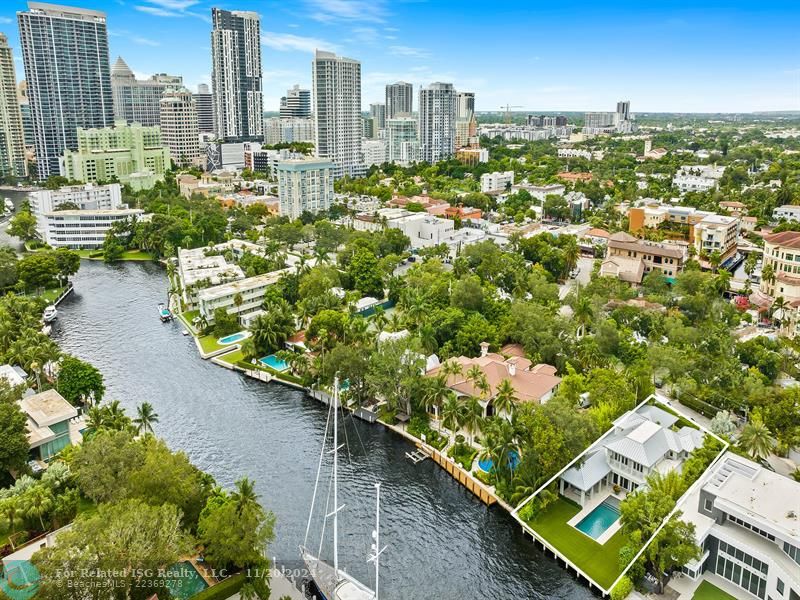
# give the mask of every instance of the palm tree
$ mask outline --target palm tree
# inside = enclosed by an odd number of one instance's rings
[[[712,268],[712,273],[716,273],[718,268],[721,263],[721,255],[718,250],[714,250],[708,257],[708,261]]]
[[[573,236],[565,236],[568,241],[563,249],[563,256],[565,264],[565,275],[567,275],[576,267],[580,254],[580,250],[577,243],[577,239]]]
[[[252,335],[241,342],[240,346],[240,350],[245,360],[251,360],[256,357],[258,353]]]
[[[771,314],[773,317],[776,312],[780,311],[780,316],[777,320],[781,323],[786,317],[786,310],[789,306],[789,302],[785,300],[784,296],[778,296],[773,302],[770,308]]]
[[[442,426],[455,434],[463,423],[464,415],[463,406],[461,400],[454,394],[450,394],[444,403],[442,409]]]
[[[511,418],[518,401],[515,388],[509,379],[505,378],[497,385],[495,396],[492,401],[496,414],[503,413],[507,414]]]
[[[774,284],[776,277],[775,266],[771,263],[767,263],[762,269],[762,279],[770,284]]]
[[[424,322],[429,310],[425,300],[424,294],[418,290],[414,291],[410,291],[404,296],[403,309],[405,314],[409,322],[411,329],[417,329]]]
[[[755,271],[757,264],[757,256],[755,252],[751,252],[747,257],[744,263],[744,267],[743,268],[749,280],[752,275]]]
[[[441,421],[442,413],[442,406],[453,393],[447,385],[447,378],[441,372],[438,376],[426,379],[426,391],[424,397],[425,404],[429,407],[435,407],[437,416]]]
[[[133,422],[136,426],[138,434],[153,434],[153,424],[158,423],[159,421],[158,415],[154,410],[152,405],[148,402],[143,402],[137,409],[137,417],[133,419]]]
[[[463,367],[461,363],[454,359],[451,359],[446,361],[441,365],[440,369],[442,373],[448,380],[450,376],[455,376],[463,374]]]
[[[373,323],[378,331],[383,331],[386,325],[388,320],[385,314],[385,310],[383,306],[379,305],[375,307],[374,312],[369,318]]]
[[[463,415],[463,424],[470,436],[470,443],[474,443],[475,434],[480,432],[483,420],[483,407],[477,398],[470,396],[464,404]]]
[[[49,488],[41,484],[30,487],[20,498],[20,502],[22,511],[26,516],[38,518],[43,532],[47,530],[43,521],[43,516],[53,508],[54,500],[52,493]]]
[[[277,302],[269,302],[265,304],[265,313],[257,316],[251,327],[252,336],[256,351],[264,355],[279,350],[287,339],[295,331],[295,320],[286,300],[281,300]]]
[[[9,496],[4,498],[0,499],[0,514],[3,514],[9,522],[9,526],[8,528],[9,532],[13,532],[16,517],[20,511],[20,504],[18,496]]]
[[[258,501],[258,496],[255,490],[253,481],[246,477],[235,482],[236,490],[231,494],[231,498],[236,505],[237,514],[241,515],[251,510],[256,509],[260,510],[261,507]]]
[[[466,377],[479,392],[482,399],[485,399],[489,392],[490,388],[486,376],[478,365],[473,365],[468,371]]]
[[[769,455],[774,447],[775,443],[769,430],[758,413],[754,413],[749,423],[745,425],[739,436],[738,443],[739,447],[756,459],[764,458]]]
[[[233,302],[237,309],[237,313],[243,302],[243,297],[241,293],[237,292],[234,296],[233,298]]]

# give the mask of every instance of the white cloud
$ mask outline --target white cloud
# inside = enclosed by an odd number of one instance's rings
[[[161,45],[160,42],[147,38],[140,36],[133,36],[129,39],[135,43],[141,45],[153,47],[157,47]]]
[[[426,58],[430,56],[430,53],[424,49],[400,45],[389,46],[389,52],[393,55],[398,56],[418,58]]]
[[[207,14],[190,11],[188,9],[198,4],[199,0],[142,0],[149,4],[143,5],[135,5],[134,9],[141,12],[155,16],[174,18],[179,18],[189,16],[197,18],[210,23],[211,19]]]
[[[183,11],[199,3],[199,0],[144,0],[146,3],[151,4],[164,9]]]
[[[168,17],[182,17],[186,14],[181,12],[170,10],[164,9],[152,6],[139,5],[135,5],[134,8],[135,10],[155,16]]]
[[[300,36],[292,34],[264,31],[261,37],[261,44],[278,51],[298,51],[312,53],[317,49],[324,49],[332,51],[336,51],[336,45],[318,38]]]
[[[312,11],[311,18],[322,22],[343,21],[357,21],[381,23],[385,21],[387,14],[384,0],[306,0],[309,10]]]
[[[14,22],[14,21],[12,18],[8,17],[0,17],[0,24],[10,24]]]

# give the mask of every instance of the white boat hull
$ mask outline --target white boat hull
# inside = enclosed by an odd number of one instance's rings
[[[326,600],[374,600],[376,596],[374,591],[350,575],[340,570],[337,578],[334,568],[326,562],[313,555],[306,548],[301,548],[301,554],[310,575],[321,594],[323,594]]]

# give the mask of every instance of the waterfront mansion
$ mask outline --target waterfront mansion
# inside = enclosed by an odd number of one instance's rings
[[[703,477],[701,483],[688,494],[679,505],[684,520],[694,524],[696,539],[703,551],[699,560],[690,562],[682,568],[686,577],[673,580],[669,586],[689,598],[703,579],[709,579],[713,584],[733,593],[736,598],[746,598],[800,600],[800,483],[769,470],[746,458],[727,452]]]
[[[704,435],[701,431],[686,425],[677,428],[678,417],[652,404],[644,404],[624,414],[613,423],[613,427],[586,452],[585,457],[560,475],[559,492],[584,506],[597,495],[607,495],[613,489],[628,492],[634,491],[645,482],[648,475],[655,470],[664,473],[674,469],[678,469],[692,451],[703,445]]]

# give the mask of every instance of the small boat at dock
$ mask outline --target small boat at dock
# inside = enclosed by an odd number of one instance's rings
[[[165,304],[161,303],[158,306],[159,317],[162,322],[166,322],[170,321],[174,318],[172,313],[168,307]]]
[[[45,308],[43,313],[42,318],[45,324],[48,324],[52,322],[57,318],[58,312],[54,305],[50,305]]]

